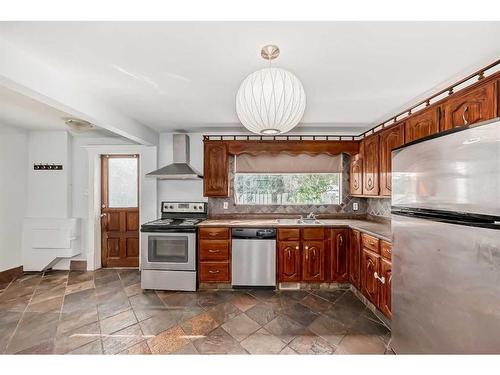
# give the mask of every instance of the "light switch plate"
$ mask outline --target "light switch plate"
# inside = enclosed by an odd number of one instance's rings
[[[353,210],[356,211],[357,211],[359,207],[358,208],[358,204],[359,203],[355,202],[353,204]]]
[[[223,203],[223,209],[228,209],[228,203],[229,202],[225,201]]]

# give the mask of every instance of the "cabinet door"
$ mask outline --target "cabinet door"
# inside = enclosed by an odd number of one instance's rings
[[[325,278],[324,265],[325,267],[324,245],[324,241],[304,241],[302,244],[302,280],[307,281],[322,282]]]
[[[497,82],[495,81],[482,86],[475,88],[471,90],[467,90],[463,93],[457,93],[444,102],[444,129],[445,130],[494,118],[497,114]]]
[[[392,266],[391,262],[385,259],[381,258],[380,267],[380,277],[384,279],[384,283],[380,282],[380,286],[379,309],[390,319],[392,318],[391,307],[391,296]]]
[[[363,179],[362,177],[363,185],[363,195],[373,195],[377,196],[379,193],[379,183],[378,179],[379,175],[379,139],[378,135],[373,135],[366,138],[362,141],[363,145]]]
[[[363,191],[362,187],[363,163],[360,153],[356,155],[351,157],[350,164],[350,195],[362,195]]]
[[[405,130],[404,134],[405,140],[405,144],[416,140],[439,132],[440,128],[441,114],[442,110],[441,106],[432,106],[408,117],[405,121]]]
[[[404,144],[404,124],[400,124],[389,129],[385,130],[380,133],[380,195],[387,196],[391,196],[392,188],[391,177],[392,179],[392,150]]]
[[[374,305],[378,306],[379,290],[379,281],[374,277],[375,272],[379,273],[379,268],[380,256],[365,248],[362,249],[361,268],[361,290],[365,297],[369,299]]]
[[[204,176],[203,180],[204,188],[204,196],[209,197],[227,197],[229,194],[229,169],[228,148],[226,143],[222,142],[204,142]]]
[[[358,289],[360,289],[360,253],[361,249],[360,242],[360,232],[355,230],[349,230],[349,253],[348,260],[349,278],[349,282]]]
[[[301,280],[301,262],[300,243],[297,241],[285,241],[287,242],[280,241],[278,244],[278,264],[279,282],[295,282]]]
[[[348,281],[348,229],[333,229],[332,232],[332,256],[333,254],[331,265],[333,280],[342,283]]]

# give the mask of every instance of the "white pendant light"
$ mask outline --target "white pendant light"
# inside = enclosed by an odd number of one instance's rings
[[[280,134],[288,132],[299,123],[305,111],[306,101],[305,91],[299,79],[293,74],[286,70],[269,66],[250,74],[242,83],[236,95],[236,112],[242,124],[250,131],[259,134]],[[262,48],[261,55],[270,62],[279,55],[279,48],[273,45],[269,45]]]

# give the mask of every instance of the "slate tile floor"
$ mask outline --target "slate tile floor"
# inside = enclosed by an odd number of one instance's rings
[[[105,269],[94,272],[62,271],[50,271],[43,274],[26,274],[0,289],[0,353],[41,354],[363,354],[384,354],[391,332],[348,290],[322,291],[284,291],[254,290],[186,292],[142,291],[140,287],[140,273],[135,270],[122,270]]]

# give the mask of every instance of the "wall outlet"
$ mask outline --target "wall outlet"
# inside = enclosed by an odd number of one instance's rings
[[[229,202],[225,201],[223,203],[223,209],[227,210],[228,208],[228,203]]]
[[[356,211],[357,211],[359,207],[358,208],[358,204],[359,203],[355,202],[353,204],[353,210]]]

